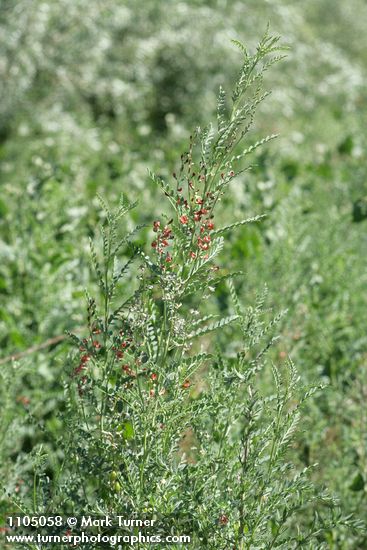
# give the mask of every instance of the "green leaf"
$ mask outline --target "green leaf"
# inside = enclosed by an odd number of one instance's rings
[[[237,227],[250,223],[257,222],[265,218],[267,216],[265,215],[260,215],[240,221],[234,223],[214,231],[213,230],[212,236],[217,236]]]
[[[232,323],[238,319],[239,319],[239,315],[232,315],[234,316],[230,316],[222,318],[222,319],[215,323],[213,323],[202,328],[189,334],[187,337],[192,338],[203,335],[216,330]]]
[[[118,426],[117,431],[119,433],[126,439],[128,440],[134,438],[135,434],[133,426],[131,422],[127,421],[126,422]]]
[[[128,440],[133,438],[134,436],[134,430],[133,426],[131,422],[126,422],[124,427],[123,434],[124,438]]]
[[[241,154],[233,156],[230,161],[232,163],[241,159],[249,154],[250,154],[258,148],[272,140],[277,138],[279,134],[271,134],[262,139],[258,141],[254,144],[243,151]]]
[[[217,121],[218,131],[220,135],[224,130],[226,126],[226,94],[223,88],[221,87],[220,86],[217,105]]]
[[[187,283],[189,281],[196,275],[198,274],[200,270],[216,256],[222,249],[224,245],[224,242],[223,238],[218,238],[220,239],[213,240],[211,248],[207,258],[201,258],[197,259],[190,270],[189,274],[185,282]]]
[[[364,479],[361,473],[359,471],[355,476],[350,486],[349,487],[350,490],[354,492],[362,491],[364,488],[365,484]]]

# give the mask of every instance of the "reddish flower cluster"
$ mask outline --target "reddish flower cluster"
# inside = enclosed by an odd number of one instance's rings
[[[79,347],[80,352],[85,352],[89,350],[92,354],[96,351],[102,349],[102,346],[99,340],[94,339],[92,337],[88,338],[84,338],[82,341],[83,345]],[[93,334],[99,334],[102,332],[101,329],[94,329],[92,330]]]
[[[201,221],[201,218],[204,211],[206,214],[207,210],[202,208],[200,211],[194,214],[194,220],[200,221],[201,223],[199,231],[200,231],[200,235],[197,239],[197,246],[201,252],[202,251],[207,252],[211,245],[211,237],[210,233],[214,228],[214,223],[210,217]],[[196,253],[191,253],[190,257],[194,259],[196,258]],[[204,258],[208,256],[207,254],[204,254]]]
[[[155,238],[151,244],[152,248],[155,249],[163,261],[167,264],[172,263],[172,257],[170,253],[166,249],[172,243],[168,242],[174,238],[171,228],[167,224],[162,230],[161,226],[161,222],[157,220],[153,222],[153,230],[157,235],[156,240]],[[164,265],[161,266],[164,267]]]
[[[87,376],[84,375],[79,381],[78,384],[78,390],[79,396],[82,396],[85,391],[88,380]]]
[[[212,212],[220,193],[220,189],[210,190],[212,185],[211,180],[214,176],[208,172],[204,162],[200,163],[200,169],[196,174],[193,170],[192,151],[193,142],[190,142],[190,150],[181,157],[181,166],[179,175],[176,171],[172,174],[177,184],[175,199],[178,209],[178,220],[190,241],[190,248],[187,253],[192,260],[199,258],[208,258],[212,240],[212,232],[215,228]],[[157,235],[151,244],[161,258],[161,266],[164,270],[173,260],[171,255],[166,248],[171,244],[169,239],[173,239],[172,230],[168,227],[171,222],[162,229],[161,222],[158,220],[153,222],[153,230]],[[235,176],[235,172],[231,170],[221,174],[221,178],[226,181]],[[183,189],[187,184],[186,198]]]
[[[170,253],[166,249],[172,243],[168,242],[174,238],[171,228],[166,225],[162,230],[161,226],[161,222],[158,220],[153,222],[153,229],[154,233],[157,233],[157,236],[152,243],[152,248],[154,248],[159,255],[161,260],[161,261],[165,262],[161,264],[162,269],[166,270],[168,266],[166,265],[172,263],[172,257]]]
[[[87,364],[90,359],[90,355],[86,354],[82,354],[80,358],[80,362],[78,366],[74,369],[73,374],[75,376],[81,373],[87,366]],[[84,351],[86,349],[84,348],[79,348]]]
[[[202,250],[208,250],[210,245],[211,239],[212,238],[208,235],[205,235],[204,238],[198,237],[198,247]]]
[[[199,193],[195,186],[194,181],[196,175],[198,182],[206,182],[207,178],[205,174],[201,174],[189,173],[187,177],[191,178],[188,182],[189,200],[186,199],[181,195],[182,187],[177,188],[178,193],[176,202],[181,208],[181,215],[179,215],[179,221],[186,229],[186,231],[198,236],[193,242],[194,248],[189,251],[189,256],[193,261],[204,251],[204,257],[206,257],[211,244],[211,238],[210,233],[214,228],[214,222],[212,221],[211,208],[214,202],[214,194],[208,191],[204,195]],[[198,209],[195,205],[199,205]]]
[[[202,208],[194,212],[194,221],[196,222],[200,222],[203,216],[207,214],[208,212],[209,211],[205,208]]]
[[[132,344],[133,340],[131,336],[126,336],[123,330],[120,330],[119,335],[117,342],[118,345],[113,346],[112,349],[115,353],[116,358],[119,359],[123,359],[126,351]]]
[[[136,375],[136,373],[132,370],[128,364],[125,364],[121,367],[124,372],[129,376],[135,377]]]
[[[18,478],[17,483],[15,487],[15,492],[18,493],[20,491],[21,485],[25,484],[23,479],[19,479]]]
[[[27,397],[23,395],[19,395],[21,396],[17,396],[16,400],[18,403],[22,403],[24,406],[28,406],[30,403],[30,399]]]
[[[235,175],[235,173],[232,169],[227,175],[227,177],[233,178]],[[223,173],[221,173],[221,178],[224,179],[225,179],[225,174]]]
[[[227,525],[229,520],[227,516],[224,514],[222,514],[218,519],[219,524],[222,525]]]
[[[73,372],[73,376],[77,376],[84,370],[87,368],[87,364],[90,360],[92,356],[94,356],[102,349],[102,345],[99,340],[95,339],[94,340],[92,336],[88,338],[83,338],[82,344],[79,348],[80,354],[80,361],[79,365],[75,368]],[[102,330],[96,326],[91,326],[91,333],[97,335],[101,334]]]

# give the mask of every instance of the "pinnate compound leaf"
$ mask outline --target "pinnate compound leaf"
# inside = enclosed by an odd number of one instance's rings
[[[230,324],[239,319],[239,315],[235,315],[231,316],[225,317],[216,322],[201,328],[189,334],[188,336],[190,339],[199,336],[201,336],[208,333],[224,327]]]
[[[216,236],[220,235],[237,227],[250,223],[258,222],[266,217],[266,215],[259,215],[254,217],[239,221],[224,227],[217,230],[213,231],[213,235]]]

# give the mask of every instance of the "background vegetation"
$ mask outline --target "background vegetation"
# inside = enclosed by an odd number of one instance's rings
[[[320,491],[325,487],[339,499],[343,513],[364,521],[367,515],[367,396],[366,273],[367,175],[363,154],[366,144],[367,4],[362,0],[295,0],[193,0],[170,2],[138,0],[73,1],[3,0],[0,5],[0,339],[3,359],[71,330],[77,333],[85,321],[84,287],[94,290],[97,284],[90,269],[88,240],[103,217],[96,192],[116,206],[121,192],[140,205],[129,213],[126,227],[147,223],[139,238],[149,246],[152,221],[162,215],[161,193],[148,177],[148,168],[167,178],[175,170],[193,127],[205,124],[215,116],[217,89],[234,81],[238,68],[238,53],[229,42],[234,37],[253,47],[269,22],[290,47],[288,58],[270,71],[265,84],[274,92],[260,110],[248,144],[275,132],[281,136],[256,152],[252,170],[235,178],[216,214],[224,223],[266,213],[263,223],[246,226],[232,233],[219,261],[231,271],[245,270],[245,276],[236,279],[237,292],[245,306],[256,303],[256,295],[268,286],[269,320],[277,311],[288,310],[278,324],[279,337],[270,354],[278,365],[290,355],[305,385],[324,383],[327,388],[309,400],[304,412],[303,427],[289,453],[300,468],[318,463],[312,475]],[[70,343],[66,340],[47,346],[14,362],[6,360],[1,364],[0,476],[8,492],[26,493],[30,465],[29,454],[40,444],[52,448],[47,434],[63,432],[57,413],[63,405],[62,374]],[[367,545],[364,531],[352,531],[339,525],[325,534],[323,542],[329,549],[364,549]],[[232,313],[227,286],[220,286],[210,312]],[[238,336],[228,331],[224,346],[230,351]],[[265,389],[273,383],[265,371],[260,380]]]

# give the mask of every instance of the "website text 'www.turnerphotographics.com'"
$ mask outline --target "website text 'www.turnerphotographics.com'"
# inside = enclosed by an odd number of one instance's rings
[[[105,545],[111,547],[128,544],[132,546],[144,543],[153,544],[177,544],[186,545],[191,543],[191,537],[186,534],[163,534],[157,520],[149,519],[128,518],[121,516],[97,516],[66,517],[61,515],[49,516],[29,516],[9,515],[6,519],[6,525],[0,528],[0,532],[4,533],[6,544],[53,544],[58,545],[63,544],[73,546],[86,545]]]

